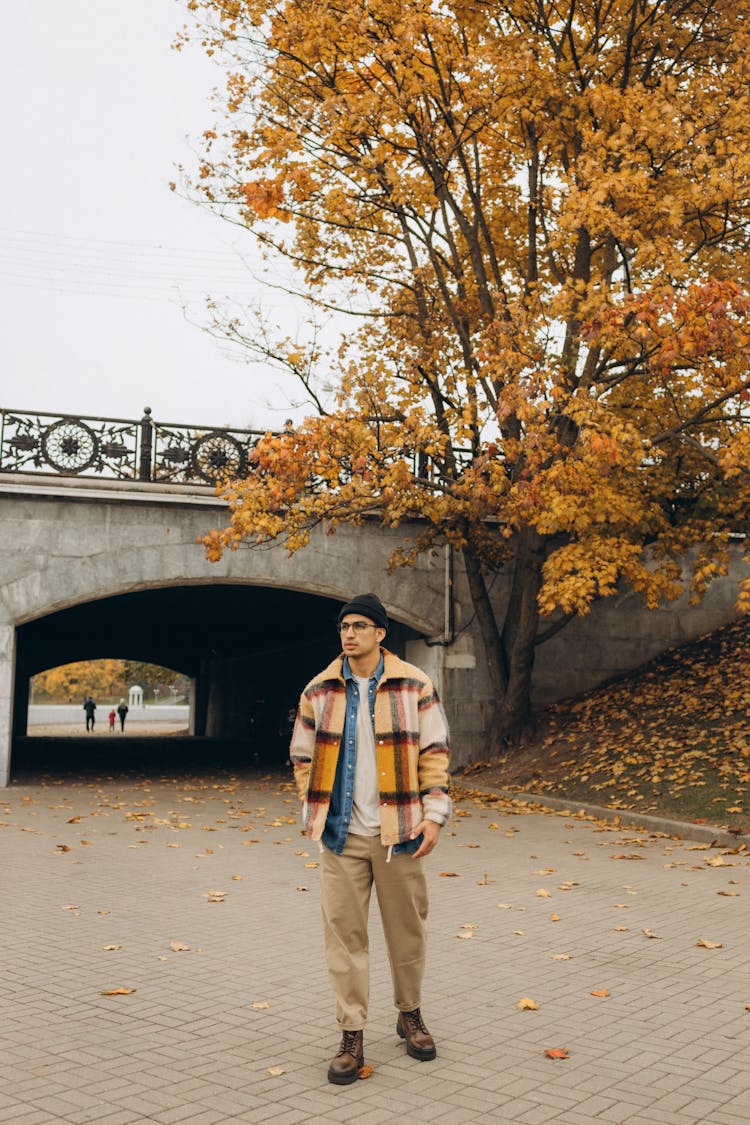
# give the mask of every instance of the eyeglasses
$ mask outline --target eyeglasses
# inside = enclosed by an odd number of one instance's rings
[[[342,634],[351,629],[356,633],[362,633],[369,628],[380,628],[377,625],[363,621],[357,621],[353,622],[343,623],[337,625],[337,631]]]

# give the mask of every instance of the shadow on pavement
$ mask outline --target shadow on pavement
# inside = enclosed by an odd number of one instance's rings
[[[145,737],[121,735],[111,743],[107,740],[81,736],[54,738],[21,737],[14,740],[11,768],[11,784],[29,784],[43,775],[65,777],[100,775],[161,775],[251,773],[270,771],[291,775],[284,751],[277,748],[253,749],[247,742],[191,736]]]

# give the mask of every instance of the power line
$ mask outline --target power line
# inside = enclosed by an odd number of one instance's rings
[[[55,232],[34,231],[0,227],[0,237],[11,241],[24,242],[32,244],[42,242],[47,247],[57,242],[66,245],[73,245],[93,251],[112,254],[115,248],[123,250],[170,255],[225,259],[227,255],[234,255],[238,252],[230,248],[223,250],[213,250],[201,248],[171,247],[160,244],[131,242],[62,234]]]
[[[229,252],[196,250],[32,231],[12,231],[0,227],[0,283],[15,288],[27,288],[60,293],[119,296],[144,299],[164,298],[174,301],[206,299],[212,291],[228,289],[234,293],[257,287],[258,283],[247,268]]]

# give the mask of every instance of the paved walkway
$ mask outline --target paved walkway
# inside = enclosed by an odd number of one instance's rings
[[[0,939],[0,1122],[132,1123],[323,1122],[387,1123],[401,1118],[446,1123],[476,1122],[659,1125],[748,1125],[750,1115],[749,859],[740,854],[559,815],[517,814],[464,799],[429,863],[432,902],[428,978],[423,1007],[440,1052],[431,1064],[411,1061],[396,1036],[380,928],[372,940],[375,969],[365,1054],[375,1073],[347,1088],[326,1083],[326,1061],[339,1045],[322,957],[315,850],[299,832],[295,796],[276,779],[153,779],[37,782],[0,791],[2,924]],[[565,1047],[570,1057],[553,1061],[544,1050]],[[536,1001],[539,1010],[518,1010],[523,997]]]

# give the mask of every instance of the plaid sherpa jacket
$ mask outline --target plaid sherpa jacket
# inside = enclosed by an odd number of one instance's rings
[[[408,841],[411,831],[426,817],[443,825],[451,814],[448,769],[449,753],[448,728],[442,707],[431,680],[421,670],[384,649],[384,671],[375,695],[374,718],[378,778],[380,785],[381,842],[388,846]],[[346,689],[343,673],[343,655],[339,657],[305,687],[300,700],[290,748],[299,795],[305,803],[305,823],[309,836],[319,841],[325,827],[345,723]]]

